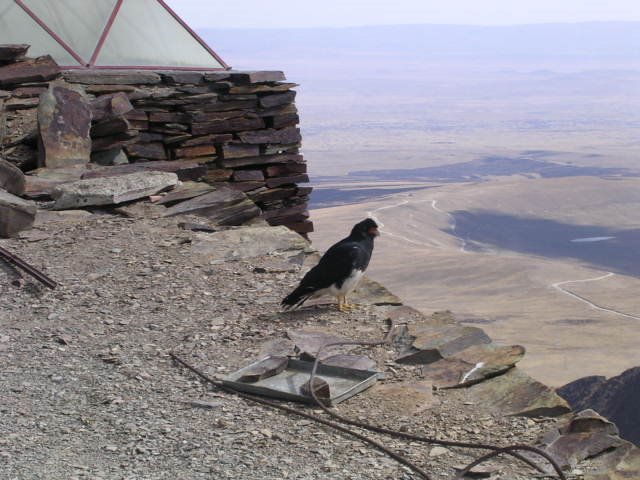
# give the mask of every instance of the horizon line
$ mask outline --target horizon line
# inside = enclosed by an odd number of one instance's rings
[[[564,25],[607,24],[640,24],[640,20],[585,20],[587,21],[546,22],[542,22],[511,24],[475,24],[453,23],[408,23],[386,24],[371,24],[355,25],[333,26],[328,25],[320,26],[302,26],[242,27],[195,26],[191,28],[200,29],[229,30],[256,30],[260,31],[269,30],[322,30],[329,29],[334,30],[389,27],[461,27],[486,28],[505,28],[524,27],[541,26]]]

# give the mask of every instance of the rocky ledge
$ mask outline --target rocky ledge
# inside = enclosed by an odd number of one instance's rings
[[[0,244],[58,282],[58,287],[50,290],[0,260],[0,326],[0,412],[0,461],[5,478],[122,478],[407,479],[420,477],[358,440],[308,420],[264,407],[212,387],[172,361],[169,352],[174,352],[210,376],[218,379],[270,353],[313,356],[320,339],[381,340],[392,321],[397,327],[392,345],[333,351],[345,358],[366,357],[365,365],[384,373],[374,386],[333,407],[343,416],[397,430],[441,439],[498,444],[535,444],[545,447],[567,471],[567,478],[597,480],[639,477],[639,450],[618,437],[616,427],[591,412],[573,416],[564,400],[514,366],[524,354],[524,347],[495,345],[482,330],[459,325],[448,311],[427,316],[409,307],[378,283],[368,280],[358,292],[361,309],[348,314],[339,313],[333,304],[319,303],[295,312],[280,312],[279,301],[318,257],[304,239],[284,227],[269,227],[261,221],[250,227],[227,228],[186,215],[164,216],[164,207],[145,202],[104,211],[38,211],[34,228]],[[424,468],[434,480],[449,478],[484,451],[422,443],[367,433]],[[482,465],[475,475],[512,480],[538,478],[539,472],[507,456]],[[291,403],[292,407],[328,418],[320,409]]]

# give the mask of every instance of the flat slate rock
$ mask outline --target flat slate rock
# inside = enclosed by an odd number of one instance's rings
[[[633,367],[614,377],[607,379],[603,377],[587,377],[583,379],[579,379],[558,389],[557,393],[568,401],[574,410],[580,410],[589,408],[597,411],[615,423],[620,430],[620,434],[623,438],[640,445],[640,416],[637,412],[640,401],[640,367]]]
[[[45,178],[41,178],[34,175],[27,175],[25,178],[25,190],[22,196],[28,199],[37,199],[42,200],[47,199],[51,199],[54,189],[58,186],[68,182],[61,180],[56,180]]]
[[[0,189],[3,189],[9,193],[19,196],[23,194],[25,190],[25,177],[22,171],[15,165],[1,158],[0,159]]]
[[[351,302],[375,305],[402,305],[402,300],[397,296],[392,293],[385,287],[381,284],[365,276],[361,281],[359,285],[353,293],[349,295],[349,301]]]
[[[594,457],[608,450],[622,446],[627,443],[619,437],[617,427],[612,423],[592,410],[584,410],[576,414],[566,423],[546,433],[539,442],[546,452],[550,454],[562,468],[574,468],[584,459]]]
[[[236,380],[244,383],[255,383],[261,380],[278,374],[285,370],[288,364],[288,357],[284,356],[268,356],[260,361],[251,365],[250,367],[243,369],[243,373],[241,377]]]
[[[240,260],[258,257],[284,251],[303,251],[309,248],[309,243],[296,233],[283,226],[277,227],[247,227],[211,233],[196,233],[192,246],[193,253],[209,261],[215,261]]]
[[[238,71],[230,70],[223,73],[222,74],[227,76],[223,79],[229,78],[233,82],[239,84],[251,84],[256,83],[277,82],[286,80],[285,74],[281,71]],[[218,79],[221,74],[216,73],[205,74],[205,79],[209,81],[218,81]]]
[[[151,85],[160,83],[162,80],[161,76],[153,72],[141,70],[95,70],[69,70],[64,72],[64,79],[70,83],[79,83],[91,85],[99,85],[103,84],[114,85],[127,85],[144,84]]]
[[[190,214],[205,217],[215,222],[220,225],[239,225],[252,218],[259,216],[261,212],[259,208],[243,193],[227,187],[219,187],[212,191],[183,202],[177,204],[167,209],[165,216],[169,217],[184,214]]]
[[[91,149],[91,142],[90,131],[92,114],[87,97],[84,93],[75,88],[68,88],[60,84],[50,84],[49,89],[41,95],[38,110],[39,140],[39,165],[54,168],[86,165],[90,161]]]
[[[248,144],[291,144],[300,142],[302,138],[300,133],[300,129],[295,127],[287,127],[282,129],[267,129],[255,131],[239,132],[237,135],[241,142]]]
[[[200,182],[184,182],[173,190],[162,197],[157,203],[160,205],[169,205],[187,200],[212,192],[216,190],[216,188],[206,183]]]
[[[443,359],[474,345],[487,344],[492,341],[481,328],[466,326],[455,324],[439,327],[435,327],[428,322],[408,325],[405,335],[414,340],[411,346],[401,352],[396,360],[398,363],[419,364],[428,364]]]
[[[86,207],[91,206],[116,205],[121,203],[146,197],[158,193],[176,185],[179,179],[175,173],[150,171],[103,178],[85,179],[57,186],[52,194],[55,200],[54,209],[60,210]]]
[[[2,44],[0,47],[0,62],[14,62],[24,57],[29,49],[30,45],[26,44]]]
[[[60,68],[50,55],[44,56],[15,63],[3,66],[0,66],[0,86],[7,85],[12,85],[35,82],[45,82],[53,79],[60,74]]]
[[[91,162],[103,166],[107,166],[124,165],[129,163],[128,157],[121,147],[117,147],[109,150],[94,152],[91,155]]]
[[[437,388],[448,388],[468,386],[503,373],[511,368],[524,357],[525,348],[519,345],[507,346],[497,346],[493,344],[482,344],[468,348],[441,360],[426,365],[421,368],[421,373],[424,378],[431,381]]]
[[[624,445],[617,448],[610,452],[602,454],[595,459],[591,459],[591,463],[596,465],[592,472],[584,474],[584,480],[627,480],[640,478],[640,448],[628,442]]]
[[[204,73],[195,71],[160,71],[158,72],[167,83],[178,84],[191,84],[196,85],[202,83],[204,80]]]
[[[38,107],[40,101],[38,97],[24,98],[15,97],[10,99],[5,102],[4,108],[9,111],[21,110]]]
[[[550,388],[534,379],[515,366],[503,374],[472,386],[466,389],[469,399],[475,403],[504,415],[534,417],[540,416],[553,417],[559,416],[570,412],[570,406]]]
[[[434,327],[440,327],[446,325],[456,324],[455,319],[451,312],[447,311],[441,312],[435,312],[429,316],[418,310],[407,305],[404,305],[387,312],[388,319],[399,325],[403,324],[418,323]]]
[[[175,173],[180,181],[187,181],[191,180],[196,181],[201,179],[207,173],[207,167],[198,161],[190,160],[182,160],[178,161],[160,161],[140,162],[111,166],[99,167],[86,171],[83,175],[83,179],[108,177],[139,172],[145,172],[154,171]]]
[[[37,209],[36,205],[32,202],[25,200],[0,188],[0,237],[7,238],[16,236],[21,231],[31,228],[35,220]]]
[[[90,105],[94,122],[101,122],[107,120],[112,120],[118,118],[122,118],[122,116],[134,110],[134,108],[126,94],[122,92],[116,92],[111,94],[103,95],[92,101]]]
[[[299,86],[298,84],[294,83],[270,83],[268,84],[247,85],[241,86],[234,86],[229,89],[229,94],[251,94],[255,93],[276,92],[283,92]]]

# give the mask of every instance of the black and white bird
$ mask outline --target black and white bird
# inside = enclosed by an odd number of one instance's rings
[[[378,226],[374,220],[368,218],[358,223],[353,227],[349,236],[330,247],[322,257],[317,265],[307,272],[296,289],[283,299],[281,303],[282,307],[287,310],[299,307],[307,300],[319,297],[323,295],[332,295],[337,297],[340,311],[345,312],[351,310],[354,306],[347,303],[346,296],[356,288],[370,262],[374,245],[374,238],[379,235]]]

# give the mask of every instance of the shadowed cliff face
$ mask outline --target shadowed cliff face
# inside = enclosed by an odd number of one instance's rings
[[[625,371],[620,375],[606,380],[602,377],[586,377],[570,383],[557,390],[558,394],[567,400],[575,411],[590,408],[595,410],[608,418],[617,425],[620,431],[620,436],[636,444],[640,444],[640,418],[637,411],[640,400],[640,366]]]
[[[515,252],[541,256],[549,258],[573,258],[605,270],[632,276],[640,277],[640,261],[638,249],[640,242],[640,229],[618,229],[592,225],[575,225],[542,218],[519,216],[483,210],[457,211],[451,213],[456,221],[456,234],[467,241],[467,250],[478,251],[486,251],[492,249],[509,250]]]

